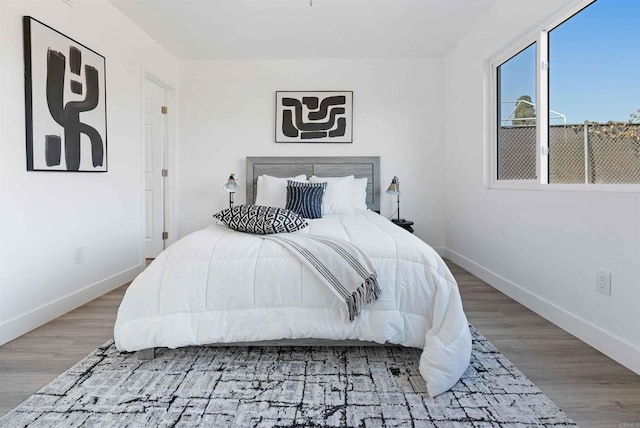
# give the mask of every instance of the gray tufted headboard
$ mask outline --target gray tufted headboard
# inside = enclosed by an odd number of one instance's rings
[[[353,175],[357,178],[367,177],[367,205],[370,210],[380,212],[380,156],[359,156],[357,157],[246,157],[246,203],[251,204],[255,202],[257,177],[264,174],[277,177],[291,177],[302,174],[309,176],[314,175],[321,177],[332,177]]]

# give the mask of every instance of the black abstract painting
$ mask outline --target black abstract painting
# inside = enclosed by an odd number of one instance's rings
[[[24,17],[25,92],[27,159],[27,171],[62,171],[107,172],[107,146],[105,57],[31,17]]]
[[[352,117],[353,91],[307,91],[303,92],[283,91],[276,91],[276,131],[275,136],[276,142],[283,143],[352,143]]]

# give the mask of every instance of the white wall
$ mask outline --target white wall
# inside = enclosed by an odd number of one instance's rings
[[[500,0],[445,58],[446,200],[446,244],[450,258],[514,298],[611,357],[640,373],[640,193],[617,193],[491,190],[483,188],[483,148],[486,141],[487,114],[486,59],[528,27],[551,13],[567,1],[553,0]],[[595,292],[595,278],[598,267],[612,271],[612,296],[608,297]],[[461,115],[460,111],[479,113]]]
[[[0,321],[1,344],[131,279],[142,267],[140,100],[142,71],[146,69],[181,91],[178,165],[180,186],[179,236],[210,224],[212,214],[226,206],[227,195],[221,188],[229,172],[237,172],[241,187],[236,202],[244,202],[245,157],[267,155],[381,155],[383,190],[394,174],[401,179],[403,216],[416,221],[416,234],[437,248],[445,248],[452,259],[572,333],[635,370],[640,372],[640,287],[640,194],[634,193],[551,192],[488,190],[482,186],[486,118],[482,115],[461,115],[460,111],[486,111],[485,60],[509,40],[566,0],[501,0],[444,59],[366,60],[297,60],[186,62],[180,64],[146,35],[104,0],[76,2],[72,8],[57,0],[27,1],[0,0]],[[100,52],[107,58],[109,173],[96,174],[25,172],[25,155],[22,34],[21,15],[31,15]],[[274,144],[275,90],[354,90],[354,144]],[[611,298],[594,293],[596,268],[612,270],[613,290]],[[85,247],[85,264],[73,265],[73,247]],[[388,216],[394,209],[393,198],[382,194],[382,212]]]
[[[243,203],[245,199],[245,156],[336,156],[381,155],[381,179],[384,193],[394,174],[401,180],[401,215],[415,221],[416,234],[437,248],[444,244],[443,194],[442,81],[442,61],[438,59],[402,60],[316,60],[215,61],[183,63],[181,71],[180,191],[181,231],[183,235],[211,224],[213,213],[228,206],[228,197],[222,186],[231,172],[237,173],[241,189],[236,196],[236,202]],[[352,90],[354,94],[353,144],[278,144],[274,142],[275,116],[275,94],[276,90]],[[394,198],[382,193],[382,213],[390,216],[395,208]]]
[[[142,69],[150,71],[171,84],[178,81],[178,62],[105,0],[75,1],[73,8],[58,0],[28,1],[2,1],[0,5],[0,319],[0,345],[132,279],[143,267],[141,205],[141,80]],[[106,56],[108,143],[108,173],[26,172],[22,21],[22,15],[30,15]],[[74,265],[73,250],[75,246],[84,246],[85,263]]]

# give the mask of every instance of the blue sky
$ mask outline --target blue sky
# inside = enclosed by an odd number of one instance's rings
[[[549,37],[550,50],[549,55],[550,108],[567,115],[567,123],[581,123],[586,120],[604,122],[611,120],[628,121],[630,114],[640,109],[640,0],[599,0],[550,32]],[[501,67],[502,83],[501,92],[503,100],[515,100],[521,95],[530,95],[535,101],[535,45],[515,57]],[[552,119],[552,124],[562,123]],[[512,108],[506,105],[502,109]]]

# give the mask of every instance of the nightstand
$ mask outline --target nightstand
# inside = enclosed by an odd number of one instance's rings
[[[401,227],[411,233],[415,232],[414,231],[412,227],[413,223],[415,222],[404,219],[392,219],[391,221],[398,226]]]

